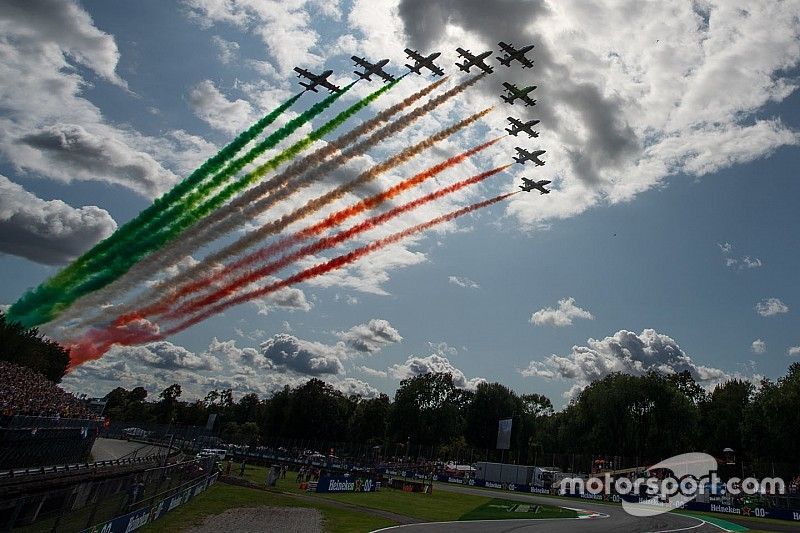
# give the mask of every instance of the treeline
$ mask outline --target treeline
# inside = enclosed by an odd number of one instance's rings
[[[5,313],[0,311],[0,360],[6,361],[30,368],[42,374],[50,380],[58,384],[65,373],[69,363],[69,351],[57,343],[40,335],[37,328],[26,329],[17,322],[8,322]]]
[[[271,443],[282,441],[329,443],[350,442],[379,447],[391,456],[409,444],[412,457],[420,450],[427,458],[500,458],[495,449],[498,419],[513,418],[512,442],[507,459],[528,464],[547,453],[636,457],[649,462],[684,452],[702,451],[721,458],[723,448],[734,448],[740,460],[783,463],[794,463],[800,455],[800,363],[794,363],[778,382],[764,380],[758,389],[747,381],[731,380],[708,393],[687,372],[670,375],[651,373],[640,377],[616,373],[589,385],[562,410],[555,413],[550,399],[538,394],[518,394],[499,383],[481,383],[474,392],[457,388],[449,374],[425,374],[402,381],[392,400],[384,394],[374,398],[348,397],[317,378],[295,388],[286,387],[265,400],[252,393],[235,400],[231,389],[210,391],[204,399],[191,402],[180,401],[181,390],[178,384],[166,388],[155,402],[147,402],[147,392],[141,386],[129,391],[118,387],[108,395],[106,412],[113,420],[172,423],[179,425],[204,425],[210,413],[218,414],[220,434],[227,440],[242,444]]]

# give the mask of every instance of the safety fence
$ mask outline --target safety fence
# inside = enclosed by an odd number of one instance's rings
[[[18,489],[25,493],[15,497],[6,494],[0,501],[0,531],[15,529],[34,531],[71,532],[89,530],[98,525],[97,531],[109,532],[118,530],[118,525],[107,526],[111,522],[126,516],[131,519],[135,513],[148,514],[159,509],[159,504],[166,502],[168,508],[175,507],[181,499],[188,499],[197,492],[197,487],[209,478],[216,470],[213,458],[202,458],[161,466],[151,466],[132,470],[119,467],[104,471],[98,480],[95,476],[85,476],[79,481],[51,479],[44,483],[30,483]],[[129,522],[133,526],[143,519],[136,514],[137,519]],[[160,516],[164,512],[158,511],[147,522]]]
[[[2,417],[0,425],[0,470],[21,467],[30,467],[63,463],[81,462],[86,460],[103,422],[92,419],[78,419],[23,416]]]

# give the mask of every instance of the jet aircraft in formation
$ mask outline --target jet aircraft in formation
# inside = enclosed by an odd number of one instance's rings
[[[529,94],[537,88],[535,85],[519,88],[514,84],[504,81],[503,86],[508,93],[501,95],[501,98],[512,106],[517,99],[524,102],[526,107],[536,105],[536,101],[530,98]]]
[[[492,50],[476,55],[471,54],[469,50],[465,50],[460,47],[456,49],[460,57],[464,58],[463,63],[456,63],[459,69],[468,73],[473,65],[487,73],[492,73],[494,69],[483,61],[492,54]]]
[[[427,56],[424,56],[417,51],[406,48],[405,52],[410,60],[411,58],[415,62],[413,66],[408,64],[405,65],[410,71],[422,75],[421,69],[425,68],[431,71],[434,75],[443,76],[444,72],[442,69],[435,65],[434,60],[442,54],[438,51]]]
[[[337,92],[341,89],[327,80],[327,78],[334,72],[331,70],[326,70],[320,74],[314,74],[305,69],[304,69],[295,66],[294,71],[298,73],[298,78],[305,78],[309,80],[309,83],[299,82],[301,86],[305,87],[306,89],[314,92],[318,92],[317,87],[321,86],[329,90],[332,93]]]
[[[506,128],[506,130],[510,135],[517,136],[521,132],[527,133],[530,138],[538,137],[539,133],[532,128],[541,121],[537,120],[532,120],[525,122],[513,117],[506,117],[512,127]]]
[[[537,150],[530,152],[523,148],[519,147],[514,147],[518,155],[513,158],[517,163],[524,165],[527,161],[531,161],[538,166],[544,166],[545,162],[539,159],[539,155],[540,156],[547,152],[544,150]]]
[[[551,191],[543,186],[550,184],[552,182],[548,180],[542,180],[536,181],[523,177],[522,180],[522,185],[519,186],[520,189],[525,192],[530,192],[534,190],[538,190],[542,194],[549,194]]]
[[[422,74],[422,69],[426,69],[436,76],[444,76],[444,71],[433,61],[442,54],[437,51],[426,56],[415,50],[405,48],[405,54],[414,63],[405,65],[411,73]],[[383,70],[389,62],[388,58],[373,63],[362,57],[352,56],[352,60],[364,71],[354,71],[360,78],[371,82],[371,75],[376,75],[385,82],[394,81],[396,77]],[[305,89],[316,92],[320,86],[333,92],[342,90],[328,80],[333,70],[326,70],[318,75],[298,67],[293,70],[298,73],[298,78],[305,78],[308,82],[299,82]],[[461,71],[469,72],[473,66],[486,73],[493,73],[493,68],[484,61],[492,55],[492,50],[475,55],[460,47],[455,50],[463,61],[455,64]],[[524,55],[535,47],[530,45],[517,49],[513,45],[500,41],[499,45],[504,56],[498,58],[500,64],[510,67],[513,61],[519,62],[523,68],[533,68],[533,62]],[[505,94],[500,94],[503,100],[512,105],[519,99],[527,106],[534,106],[537,102],[528,95],[538,87],[532,85],[522,88],[505,81],[503,85]],[[526,133],[529,138],[539,137],[539,133],[532,128],[541,122],[537,120],[523,121],[513,117],[506,117],[511,126],[505,129],[511,135],[516,136],[520,133]],[[546,163],[539,157],[547,152],[543,150],[529,151],[520,147],[515,147],[517,155],[512,159],[522,165],[529,161],[538,166],[542,166]],[[530,192],[537,189],[542,195],[552,192],[544,187],[552,182],[545,180],[536,181],[522,177],[521,191]]]
[[[394,81],[396,78],[382,69],[389,61],[389,59],[384,59],[374,63],[372,63],[365,59],[353,55],[351,58],[357,66],[361,66],[364,70],[363,72],[355,71],[353,72],[361,79],[369,81],[371,80],[370,76],[374,74],[382,78],[384,82]]]
[[[503,57],[498,57],[499,62],[507,67],[511,67],[511,62],[515,60],[522,64],[522,68],[532,68],[534,63],[525,56],[526,53],[534,48],[533,44],[517,49],[512,45],[501,41],[498,43],[502,50],[506,55]]]

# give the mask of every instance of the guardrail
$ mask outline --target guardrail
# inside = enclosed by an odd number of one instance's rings
[[[160,457],[160,454],[153,454],[142,457],[138,457],[82,463],[76,463],[60,465],[15,469],[0,471],[0,482],[9,479],[17,479],[27,476],[47,475],[65,473],[77,473],[105,467],[139,464],[149,462]]]

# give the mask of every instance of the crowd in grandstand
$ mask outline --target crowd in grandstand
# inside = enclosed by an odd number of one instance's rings
[[[0,413],[4,416],[20,415],[65,418],[96,418],[83,402],[34,370],[5,361],[0,361]]]

